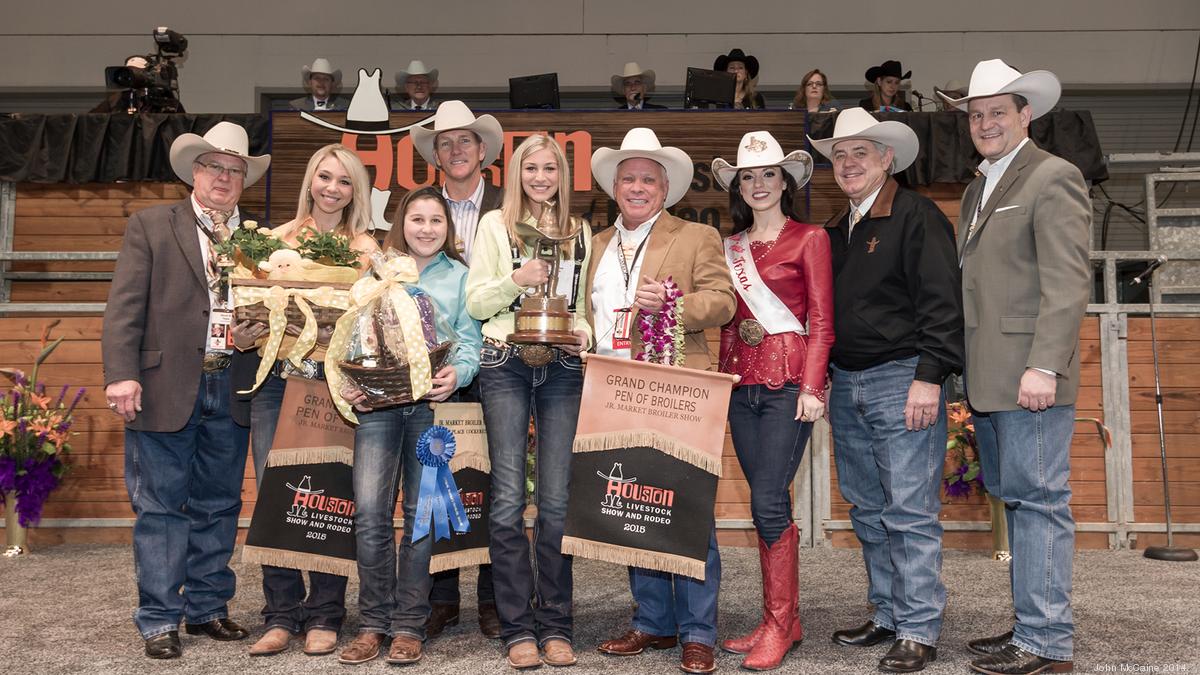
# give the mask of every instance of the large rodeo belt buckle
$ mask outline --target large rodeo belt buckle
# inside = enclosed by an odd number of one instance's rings
[[[743,319],[738,326],[738,334],[740,339],[747,345],[753,347],[757,346],[762,343],[766,335],[766,332],[762,324],[755,319]]]

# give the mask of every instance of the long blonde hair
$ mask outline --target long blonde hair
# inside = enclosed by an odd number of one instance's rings
[[[353,193],[351,203],[343,209],[342,218],[335,231],[351,240],[372,229],[372,211],[370,199],[370,179],[364,164],[355,153],[342,144],[334,143],[322,147],[313,154],[307,165],[297,206],[296,223],[302,223],[311,215],[313,208],[311,189],[313,179],[319,164],[327,158],[332,157],[339,161],[351,178]]]
[[[514,246],[520,246],[521,240],[517,233],[517,225],[529,211],[528,200],[524,192],[522,182],[522,165],[529,156],[544,149],[550,149],[558,164],[558,184],[555,196],[556,202],[555,208],[560,231],[568,231],[571,225],[570,206],[571,182],[569,165],[565,154],[562,149],[555,141],[545,134],[534,134],[525,139],[514,151],[511,160],[506,169],[503,201],[501,209],[502,217],[510,242]],[[569,254],[571,242],[563,243],[563,250]]]

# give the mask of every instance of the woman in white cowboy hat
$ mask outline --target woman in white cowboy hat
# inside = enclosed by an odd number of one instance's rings
[[[747,636],[723,641],[723,650],[746,655],[742,667],[753,670],[775,669],[803,635],[798,612],[798,533],[791,521],[791,504],[788,488],[798,467],[815,421],[823,415],[828,354],[833,343],[832,281],[829,239],[821,226],[801,222],[792,208],[797,191],[812,177],[813,159],[803,149],[784,154],[778,142],[766,130],[746,133],[739,142],[736,165],[717,157],[711,167],[718,184],[729,191],[734,234],[725,240],[725,252],[739,297],[734,319],[721,330],[720,370],[742,377],[730,400],[729,417],[735,450],[751,491],[751,511],[758,535],[764,599],[762,622]]]
[[[368,232],[371,222],[368,173],[359,158],[345,146],[330,143],[313,154],[306,167],[295,219],[270,232],[293,249],[299,247],[301,236],[323,232],[335,232],[349,239],[351,248],[360,252],[359,262],[362,269],[367,269],[368,255],[379,247]],[[287,650],[292,634],[305,633],[304,653],[312,656],[333,653],[345,615],[346,577],[310,571],[308,588],[301,570],[263,565],[264,620],[267,631],[250,649],[251,656],[269,656]],[[251,403],[251,443],[256,477],[261,480],[279,421],[287,375],[295,373],[305,377],[323,379],[323,361],[330,332],[324,331],[318,337],[318,343],[305,357],[305,367],[299,371],[283,360],[278,361],[267,379],[255,393]],[[238,349],[249,350],[266,342],[266,326],[259,321],[234,334]],[[286,335],[279,354],[289,354],[295,337]]]
[[[586,299],[580,271],[587,268],[591,250],[591,234],[588,225],[570,215],[570,167],[560,145],[544,134],[533,134],[517,147],[506,170],[503,205],[480,220],[467,281],[467,306],[473,317],[484,322],[479,384],[491,461],[492,499],[490,517],[490,548],[496,604],[509,665],[516,669],[572,665],[576,659],[571,644],[573,634],[571,558],[561,554],[573,442],[582,389],[582,363],[578,354],[591,343],[591,331],[584,312]],[[550,222],[559,233],[578,229],[578,236],[564,242],[559,253],[558,285],[554,293],[569,299],[575,343],[554,345],[520,345],[507,342],[516,329],[515,310],[526,293],[549,281],[550,264],[535,256],[529,237],[520,233]],[[531,548],[524,526],[526,459],[530,415],[537,432],[537,479],[534,497],[538,512],[532,551],[538,565],[531,566]]]

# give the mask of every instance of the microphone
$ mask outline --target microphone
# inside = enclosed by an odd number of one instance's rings
[[[1145,270],[1130,281],[1130,286],[1139,285],[1159,267],[1168,261],[1167,257],[1164,255],[1160,255],[1149,264],[1145,269]]]
[[[912,95],[918,99],[917,111],[919,111],[923,108],[923,104],[925,100],[929,100],[922,93],[914,89],[915,90],[911,90]]]

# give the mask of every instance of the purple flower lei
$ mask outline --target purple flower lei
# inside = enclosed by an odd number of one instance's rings
[[[639,329],[642,337],[643,351],[636,356],[637,360],[667,365],[682,366],[684,361],[683,294],[670,276],[662,282],[664,288],[666,299],[659,311],[653,314],[642,313],[639,318]]]

